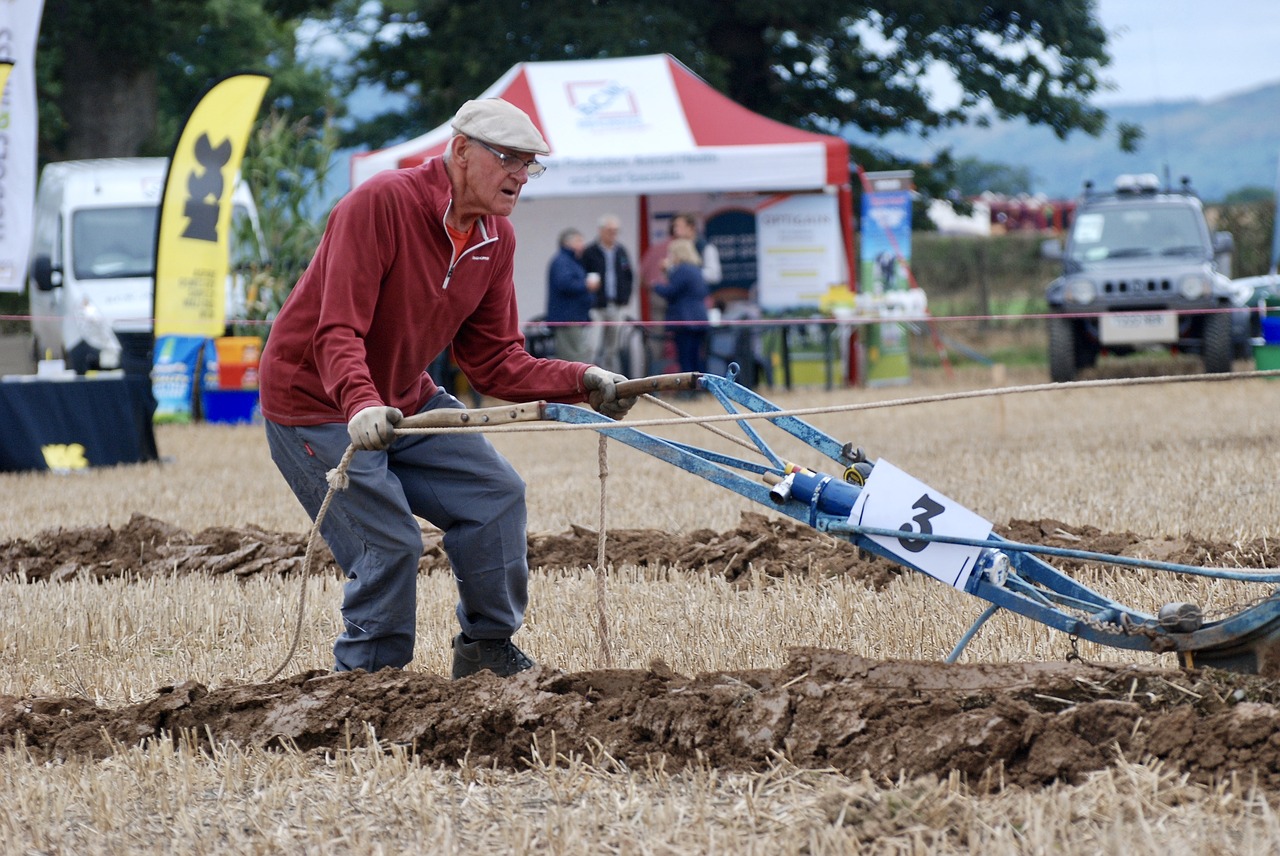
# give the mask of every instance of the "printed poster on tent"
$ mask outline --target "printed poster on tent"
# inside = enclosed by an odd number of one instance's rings
[[[864,173],[861,212],[859,298],[860,306],[882,306],[884,294],[891,291],[904,291],[909,288],[908,269],[911,256],[911,195],[914,175],[909,171]],[[910,367],[906,328],[900,322],[871,324],[864,332],[865,370],[866,383],[871,386],[909,383]]]

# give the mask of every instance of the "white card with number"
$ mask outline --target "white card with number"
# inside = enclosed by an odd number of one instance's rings
[[[849,520],[852,525],[902,531],[901,537],[866,535],[892,555],[955,588],[964,589],[983,548],[914,538],[912,534],[927,534],[983,540],[988,538],[992,530],[991,523],[880,458],[876,462],[852,509]]]

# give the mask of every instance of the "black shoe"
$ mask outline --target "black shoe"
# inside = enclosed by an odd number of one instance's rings
[[[499,677],[506,677],[531,668],[536,664],[509,639],[482,639],[464,643],[460,634],[453,638],[453,657],[452,678],[456,680],[488,669]]]

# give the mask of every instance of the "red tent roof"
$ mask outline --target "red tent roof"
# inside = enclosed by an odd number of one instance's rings
[[[804,190],[849,184],[848,144],[843,138],[805,131],[756,114],[717,91],[668,54],[610,59],[517,64],[479,97],[501,97],[526,111],[549,143],[552,153],[543,159],[550,167],[543,178],[526,186],[525,197],[603,194],[781,190]],[[351,164],[354,185],[383,169],[413,166],[442,152],[452,132],[447,123],[415,139],[379,151],[356,155]]]

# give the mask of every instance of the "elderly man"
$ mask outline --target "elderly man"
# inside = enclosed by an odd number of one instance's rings
[[[626,247],[619,242],[620,222],[618,217],[608,214],[599,219],[597,239],[583,251],[582,263],[588,275],[596,274],[600,285],[590,314],[599,332],[595,362],[611,371],[621,371],[619,347],[621,325],[631,298],[634,274]]]
[[[550,151],[530,117],[504,100],[469,100],[456,114],[446,152],[416,168],[383,172],[351,191],[335,206],[315,255],[275,320],[260,366],[261,405],[273,460],[313,520],[327,491],[326,477],[351,443],[358,450],[349,466],[350,486],[336,493],[320,531],[347,577],[342,607],[344,629],[334,644],[335,670],[407,666],[414,654],[416,579],[423,545],[417,515],[442,528],[459,595],[456,613],[461,632],[453,639],[453,678],[487,669],[508,676],[534,664],[510,639],[522,624],[527,601],[526,510],[523,480],[483,436],[463,433],[395,436],[401,415],[464,406],[434,383],[425,369],[447,345],[470,383],[480,392],[508,400],[589,401],[600,413],[621,418],[635,399],[617,399],[615,382],[626,379],[587,364],[533,358],[522,345],[513,280],[514,233],[508,218],[526,182],[546,170],[533,156]]]

